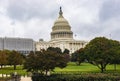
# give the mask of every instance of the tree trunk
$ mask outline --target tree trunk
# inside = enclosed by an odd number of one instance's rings
[[[116,64],[114,64],[114,69],[116,72]]]
[[[105,72],[104,71],[103,67],[102,69],[101,67],[101,73]]]
[[[80,65],[80,62],[78,60],[77,65]]]
[[[101,73],[103,73],[105,69],[105,67],[102,63],[101,65]]]
[[[80,60],[79,62],[79,66],[81,64]]]
[[[46,76],[50,76],[50,70],[46,70],[45,73]]]
[[[3,65],[1,65],[1,70],[3,67]]]
[[[16,65],[14,65],[14,70],[16,70]]]
[[[49,71],[45,70],[45,74],[47,77],[47,72]]]

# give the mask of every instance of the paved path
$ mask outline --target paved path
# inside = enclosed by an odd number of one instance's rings
[[[31,78],[32,77],[21,77],[21,81],[32,81]]]

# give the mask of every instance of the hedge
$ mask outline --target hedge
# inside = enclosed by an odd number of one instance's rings
[[[120,81],[120,76],[118,75],[104,74],[89,74],[77,75],[73,75],[69,74],[71,75],[67,74],[63,75],[57,74],[56,74],[49,76],[37,75],[33,75],[32,78],[33,81]]]

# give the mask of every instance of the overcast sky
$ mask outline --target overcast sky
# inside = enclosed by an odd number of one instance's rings
[[[53,25],[55,20],[58,18],[59,8],[61,5],[62,7],[64,17],[68,20],[68,21],[71,26],[72,30],[74,34],[74,38],[78,40],[90,40],[94,38],[99,36],[103,36],[114,39],[115,40],[119,40],[120,42],[120,0],[0,0],[0,37],[14,37],[31,38],[37,41],[41,38],[48,41],[50,40],[50,32],[53,30],[51,29]],[[76,38],[75,36],[76,34]]]

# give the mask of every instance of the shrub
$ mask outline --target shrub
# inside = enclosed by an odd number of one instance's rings
[[[50,76],[39,75],[35,76],[37,75],[33,75],[32,78],[33,81],[119,81],[120,80],[120,76],[117,75],[117,76],[112,75],[108,74],[85,74],[77,75],[67,74],[61,75],[59,74],[55,74]]]

